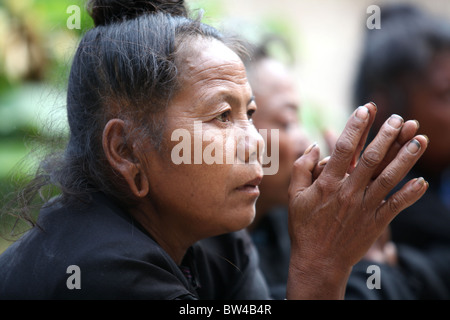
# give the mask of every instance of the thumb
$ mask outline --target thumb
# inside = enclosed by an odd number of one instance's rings
[[[305,153],[301,157],[295,161],[293,168],[291,180],[289,189],[289,193],[290,197],[294,197],[298,192],[302,191],[310,186],[313,182],[313,173],[316,166],[319,160],[320,154],[320,149],[316,142],[306,149]]]

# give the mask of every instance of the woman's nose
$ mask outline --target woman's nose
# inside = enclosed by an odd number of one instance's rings
[[[264,151],[265,145],[264,139],[253,125],[249,125],[237,128],[236,139],[237,146],[236,150],[237,154],[236,156],[238,163],[253,164],[257,163],[262,164],[262,156]]]

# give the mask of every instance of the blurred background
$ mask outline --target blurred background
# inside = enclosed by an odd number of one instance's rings
[[[369,6],[374,4],[411,2],[433,13],[450,18],[450,0],[409,1],[325,0],[186,0],[193,12],[203,9],[203,21],[222,29],[228,29],[239,33],[249,40],[257,41],[266,34],[273,33],[280,35],[286,39],[293,52],[296,78],[301,100],[301,107],[299,116],[312,140],[321,141],[320,130],[329,126],[339,133],[354,107],[352,100],[353,81],[362,43],[362,34],[365,29],[367,20],[373,14],[366,11]],[[34,158],[26,156],[47,137],[67,134],[65,120],[65,88],[72,55],[82,34],[93,25],[85,9],[85,2],[80,0],[0,0],[0,205],[16,180],[20,179],[21,173],[33,167]],[[0,253],[8,243],[0,244]],[[72,6],[77,6],[80,10],[79,14]]]

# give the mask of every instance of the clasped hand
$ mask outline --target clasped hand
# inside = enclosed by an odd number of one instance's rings
[[[374,139],[363,151],[370,128],[374,120],[377,110],[374,104],[370,103],[357,109],[349,119],[328,161],[320,161],[320,148],[314,144],[295,162],[289,192],[290,201],[289,228],[291,239],[291,259],[287,294],[287,298],[343,298],[347,281],[353,265],[357,263],[388,226],[392,219],[404,209],[417,201],[425,192],[428,186],[424,178],[416,178],[409,181],[395,193],[390,195],[394,187],[401,182],[426,149],[428,142],[427,136],[417,135],[418,121],[404,121],[400,116],[394,115],[387,119]]]

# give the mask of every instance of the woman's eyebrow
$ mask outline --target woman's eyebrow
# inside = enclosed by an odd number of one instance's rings
[[[224,93],[219,96],[221,97],[215,98],[219,100],[222,99],[229,102],[230,104],[235,105],[239,105],[241,102],[240,98],[237,96],[229,92],[224,92]],[[256,96],[252,95],[247,102],[247,106],[254,102],[255,101],[255,97]]]
[[[205,99],[205,102],[204,107],[209,109],[211,105],[218,105],[221,101],[225,101],[229,103],[231,105],[239,105],[241,102],[240,98],[229,92],[226,92],[226,91],[219,94]],[[252,95],[247,102],[246,106],[248,106],[252,103],[255,102],[255,97],[256,96]]]

